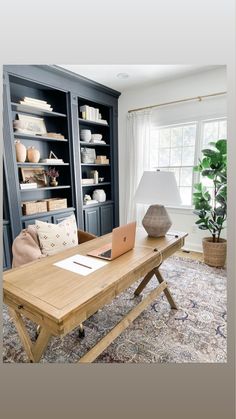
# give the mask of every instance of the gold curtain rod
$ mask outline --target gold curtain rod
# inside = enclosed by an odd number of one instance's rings
[[[128,110],[128,113],[135,112],[147,109],[151,109],[168,105],[170,105],[185,102],[189,101],[198,100],[200,101],[205,98],[218,96],[223,95],[227,93],[226,91],[222,91],[224,92],[219,92],[211,94],[199,96],[188,98],[163,103],[155,105],[148,106],[139,108]]]

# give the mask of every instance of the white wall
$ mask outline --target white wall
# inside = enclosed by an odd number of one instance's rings
[[[128,110],[132,109],[185,98],[194,96],[199,96],[227,90],[226,77],[226,67],[222,66],[217,69],[200,73],[186,77],[168,81],[154,85],[127,90],[120,95],[119,104],[119,172],[120,194],[120,222],[124,224],[125,191],[127,180],[127,165],[128,163],[126,149],[126,118]],[[195,228],[195,218],[191,211],[179,210],[169,210],[171,218],[173,222],[173,228],[178,230],[187,231],[189,235],[186,241],[186,249],[201,251],[201,238],[207,234]]]

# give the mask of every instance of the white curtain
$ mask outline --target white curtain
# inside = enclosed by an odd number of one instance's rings
[[[125,214],[126,222],[129,222],[135,220],[139,223],[143,216],[145,209],[144,205],[136,205],[134,201],[134,195],[144,170],[150,170],[150,146],[151,124],[151,111],[130,112],[127,117],[127,151],[126,155],[127,157],[126,161],[127,167],[126,192]]]

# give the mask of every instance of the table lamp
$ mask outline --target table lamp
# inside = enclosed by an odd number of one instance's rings
[[[136,192],[134,199],[136,203],[147,204],[151,204],[146,213],[142,221],[143,226],[150,237],[161,237],[165,235],[171,226],[172,223],[164,205],[181,205],[181,200],[175,177],[174,173],[170,172],[157,170],[158,171],[144,171]]]

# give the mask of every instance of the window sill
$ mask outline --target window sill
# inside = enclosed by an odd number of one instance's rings
[[[189,215],[193,215],[194,207],[192,206],[165,206],[168,211],[168,212],[172,213],[183,214]]]

